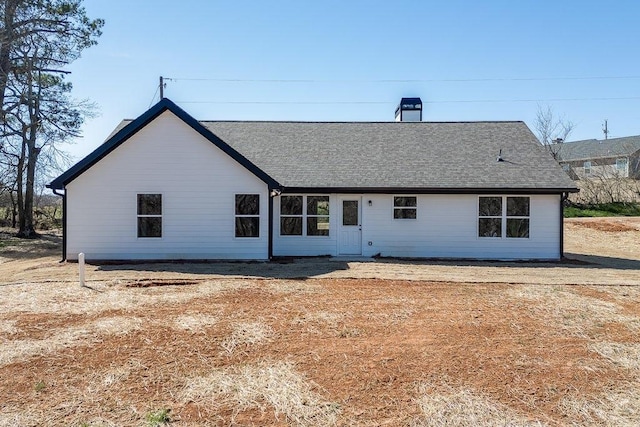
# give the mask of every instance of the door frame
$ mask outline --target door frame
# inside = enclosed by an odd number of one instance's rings
[[[362,244],[362,216],[363,212],[362,205],[362,195],[343,195],[339,197],[338,239],[337,237],[338,250],[337,252],[339,256],[345,255],[362,255],[363,251]],[[358,204],[358,226],[343,226],[343,213],[344,201],[356,201]],[[353,232],[357,231],[359,244],[357,251],[351,251],[343,252],[342,238],[342,234],[345,228]]]

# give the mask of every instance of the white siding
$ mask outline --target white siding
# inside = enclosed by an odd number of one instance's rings
[[[330,195],[330,213],[329,236],[280,236],[280,197],[274,198],[274,207],[273,256],[320,256],[327,255],[336,256],[337,250],[338,211],[339,213],[338,199],[334,193]],[[303,229],[307,227],[303,222]]]
[[[416,220],[393,220],[393,195],[365,195],[363,199],[363,255],[371,256],[379,253],[384,256],[445,258],[506,259],[560,259],[560,230],[559,195],[531,195],[530,239],[494,239],[478,238],[478,195],[420,195],[417,199],[418,208]],[[372,200],[372,206],[368,206],[368,200]]]
[[[78,252],[84,252],[89,259],[268,259],[268,194],[266,184],[248,171],[170,112],[165,112],[73,181],[67,187],[67,259],[77,259]],[[139,193],[161,193],[163,221],[162,239],[137,238],[137,197]],[[260,194],[260,238],[235,238],[235,194]]]
[[[523,239],[490,239],[478,237],[478,195],[417,195],[417,219],[393,219],[393,195],[362,195],[362,254],[367,257],[379,254],[383,256],[406,257],[487,259],[560,259],[560,195],[530,195],[530,237]],[[279,198],[274,199],[274,256],[290,256],[339,255],[337,235],[340,220],[339,209],[340,195],[330,194],[330,237],[279,236]]]

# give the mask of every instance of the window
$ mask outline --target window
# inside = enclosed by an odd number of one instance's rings
[[[162,194],[137,194],[137,236],[140,238],[158,238],[162,237]]]
[[[303,205],[303,196],[281,196],[280,229],[280,235],[302,235],[303,211],[302,207]]]
[[[480,237],[502,237],[502,197],[479,197],[479,226],[478,228]]]
[[[530,197],[529,197],[507,197],[506,228],[506,238],[529,238]]]
[[[260,216],[259,207],[259,195],[255,194],[237,194],[235,197],[235,237],[243,238],[246,237],[259,237]]]
[[[342,226],[359,226],[359,200],[342,200]]]
[[[587,175],[591,174],[591,161],[585,161],[583,165],[585,175]]]
[[[394,219],[417,219],[417,197],[413,196],[395,196],[393,200],[394,200],[394,210],[393,215]]]
[[[287,236],[328,236],[330,226],[329,217],[329,196],[280,196],[280,235]],[[303,224],[307,226],[303,229]]]
[[[500,238],[504,236],[508,238],[528,238],[530,225],[530,197],[513,197],[491,196],[489,197],[479,197],[478,222],[478,236]]]
[[[622,174],[626,174],[627,173],[627,169],[628,163],[627,158],[618,158],[620,159],[616,159],[616,170]]]
[[[566,163],[564,163],[563,165],[562,163],[562,168],[565,172],[569,173],[571,169],[571,168],[570,164]]]
[[[329,196],[307,196],[307,236],[329,236]]]

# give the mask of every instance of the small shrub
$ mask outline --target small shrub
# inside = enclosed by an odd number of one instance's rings
[[[45,385],[44,381],[40,380],[35,384],[35,388],[34,386],[36,392],[39,392],[45,389],[46,387],[46,383]]]
[[[149,413],[146,415],[146,419],[150,426],[159,426],[164,424],[168,424],[171,420],[169,415],[170,409],[161,409]]]
[[[580,217],[600,217],[623,216],[640,216],[640,204],[636,203],[624,203],[619,202],[615,203],[607,203],[591,205],[583,205],[577,204],[566,207],[564,211],[565,218]]]

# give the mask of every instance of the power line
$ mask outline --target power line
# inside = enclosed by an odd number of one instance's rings
[[[148,108],[152,108],[150,107],[152,106],[157,94],[158,94],[159,88],[160,87],[157,87],[155,92],[150,103]]]
[[[235,105],[360,105],[389,104],[389,101],[175,101],[181,104],[212,104]],[[640,100],[640,96],[636,97],[605,97],[583,98],[577,98],[519,99],[494,99],[472,100],[451,100],[429,101],[423,101],[423,104],[465,103],[505,103],[548,102],[575,101],[599,101],[622,100]]]
[[[619,80],[640,79],[640,75],[633,75],[631,76],[591,76],[581,77],[575,76],[553,77],[535,77],[513,78],[476,78],[454,79],[250,79],[228,78],[175,78],[177,77],[165,78],[174,81],[192,81],[209,82],[232,83],[432,83],[455,82],[494,82],[517,81],[557,81],[580,80]]]

